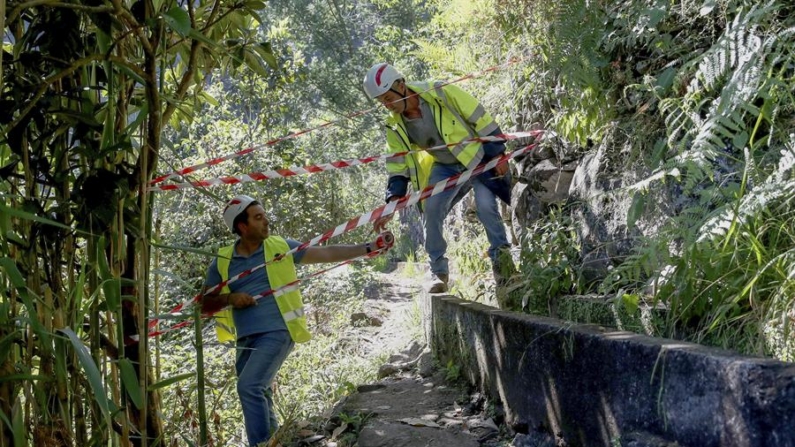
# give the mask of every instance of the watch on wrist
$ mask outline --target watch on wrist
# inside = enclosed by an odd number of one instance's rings
[[[371,242],[367,242],[366,244],[365,242],[366,253],[369,254],[372,252],[372,246]]]

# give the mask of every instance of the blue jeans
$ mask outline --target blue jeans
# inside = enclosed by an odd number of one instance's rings
[[[460,189],[466,187],[466,183],[424,200],[425,249],[430,258],[431,271],[435,274],[449,274],[448,260],[445,256],[447,245],[443,233],[443,222],[451,209],[453,201]],[[478,218],[484,227],[490,244],[488,252],[491,259],[495,260],[500,247],[509,246],[507,236],[498,207],[497,198],[493,192],[480,181],[480,177],[493,175],[492,171],[488,171],[477,177],[471,178],[469,182],[474,190]],[[434,184],[466,170],[463,165],[446,165],[435,163],[432,168],[428,184]]]
[[[241,403],[248,440],[252,447],[269,439],[278,428],[278,423],[273,406],[271,385],[277,372],[295,344],[287,331],[275,331],[251,335],[237,340],[237,349],[236,370],[238,378],[237,390]]]

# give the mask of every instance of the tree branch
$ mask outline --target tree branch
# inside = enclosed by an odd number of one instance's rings
[[[135,33],[146,54],[152,57],[155,57],[155,52],[146,37],[141,31],[142,27],[127,9],[122,6],[121,0],[112,0],[116,14],[127,21],[129,26]]]
[[[201,47],[200,41],[193,40],[191,46],[190,54],[186,69],[181,79],[178,87],[174,95],[175,101],[167,103],[166,108],[162,116],[162,122],[167,123],[171,114],[175,111],[177,103],[183,98],[191,84],[196,68],[196,63],[198,52]],[[193,8],[191,4],[189,4],[189,13],[191,20],[191,25],[195,30],[195,20]]]
[[[20,14],[22,10],[33,7],[38,6],[58,7],[77,10],[92,13],[109,13],[114,11],[114,8],[110,6],[87,6],[79,4],[66,3],[50,0],[32,0],[21,4],[16,7],[9,13],[7,21],[10,23]]]

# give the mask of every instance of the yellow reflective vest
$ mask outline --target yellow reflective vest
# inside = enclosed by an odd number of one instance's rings
[[[440,82],[432,83],[407,83],[408,89],[416,93],[428,103],[433,113],[436,126],[446,144],[451,144],[478,137],[486,137],[499,128],[491,116],[473,96],[455,85],[444,85]],[[427,152],[418,152],[388,159],[386,165],[389,176],[402,176],[410,179],[415,191],[419,191],[427,186],[434,158]],[[401,115],[392,112],[387,122],[387,132],[386,136],[389,154],[420,149],[411,143]],[[456,144],[449,149],[462,165],[469,169],[473,169],[482,161],[484,154],[481,142]]]
[[[270,285],[273,290],[296,281],[297,277],[292,255],[287,256],[276,262],[271,262],[277,254],[287,253],[290,249],[285,239],[277,236],[269,236],[264,242],[264,253],[265,267]],[[308,342],[311,338],[304,312],[304,308],[300,292],[298,289],[275,296],[278,307],[293,341],[299,343]],[[236,340],[232,309],[226,309],[216,314],[216,331],[219,341],[223,342]],[[219,249],[217,261],[218,271],[223,281],[228,280],[230,263],[234,252],[234,244]],[[230,293],[229,287],[225,286],[220,293]]]

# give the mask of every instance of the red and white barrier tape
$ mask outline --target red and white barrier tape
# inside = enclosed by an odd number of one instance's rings
[[[345,120],[368,114],[376,110],[383,110],[383,106],[379,105],[374,107],[353,113],[345,116],[339,120],[329,121],[317,126],[309,128],[269,141],[265,143],[251,146],[243,150],[216,158],[169,173],[158,176],[149,182],[150,186],[156,185],[164,181],[173,177],[181,176],[242,156],[246,155],[260,149],[327,127],[338,124]],[[502,64],[496,65],[480,71],[471,73],[460,78],[441,84],[443,86],[457,83],[462,81],[479,77],[491,72],[510,66],[524,60],[523,58],[514,58]],[[425,91],[411,95],[409,97],[432,90],[437,87],[433,87]],[[402,98],[393,102],[398,102],[405,99]]]
[[[253,297],[256,301],[271,296],[275,298],[284,294],[298,289],[301,283],[315,277],[319,276],[337,268],[350,264],[359,260],[372,258],[383,254],[388,248],[383,248],[372,252],[340,263],[328,268],[320,270],[283,286],[276,289],[269,290]],[[195,321],[192,319],[183,321],[164,329],[155,330],[159,319],[156,319],[149,323],[150,332],[148,334],[149,337],[155,337],[190,325]],[[201,317],[206,318],[211,317],[223,309],[217,310],[219,311],[203,313]],[[189,318],[190,316],[183,313],[184,318]],[[188,306],[181,308],[187,310]],[[175,311],[168,313],[174,315]],[[132,337],[130,341],[136,341]]]
[[[356,159],[343,160],[327,163],[259,172],[255,172],[239,176],[227,176],[189,182],[156,185],[149,188],[150,191],[165,191],[216,186],[221,185],[232,185],[240,183],[269,180],[276,178],[283,178],[301,175],[305,175],[357,166],[404,155],[420,151],[408,151],[398,153],[386,154]],[[422,151],[433,151],[445,149],[462,144],[466,144],[474,142],[496,142],[514,140],[519,138],[536,137],[543,131],[531,131],[529,132],[512,132],[491,136],[474,138],[444,145],[435,146]]]
[[[307,248],[324,242],[334,237],[348,232],[377,220],[382,217],[387,216],[414,204],[464,183],[471,178],[491,169],[498,165],[525,154],[535,147],[535,143],[523,148],[493,159],[486,163],[439,182],[398,200],[390,202],[338,226],[301,244],[282,255],[275,258],[270,263],[275,262],[285,257]],[[199,302],[203,296],[220,292],[224,287],[233,282],[243,278],[260,269],[264,268],[268,263],[264,263],[240,273],[224,281],[209,289],[203,294],[199,294],[175,307],[170,314],[179,312],[191,305]],[[154,319],[149,324],[150,331],[157,324],[158,320]]]

